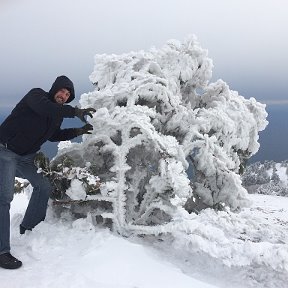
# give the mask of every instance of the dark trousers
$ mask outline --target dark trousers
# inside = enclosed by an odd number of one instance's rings
[[[33,229],[37,224],[45,219],[48,201],[52,188],[48,179],[41,174],[37,173],[37,168],[34,164],[35,154],[32,154],[21,156],[7,149],[4,145],[0,144],[0,254],[2,254],[10,251],[10,204],[13,199],[15,178],[16,177],[27,179],[33,187],[33,191],[27,208],[21,225],[22,225],[27,229]]]

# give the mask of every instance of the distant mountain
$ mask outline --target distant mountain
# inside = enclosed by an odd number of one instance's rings
[[[243,186],[247,189],[249,193],[256,193],[260,194],[273,195],[284,196],[288,197],[288,160],[278,163],[271,161],[265,161],[264,163],[258,162],[251,164],[246,168],[244,173],[242,176],[242,180]]]

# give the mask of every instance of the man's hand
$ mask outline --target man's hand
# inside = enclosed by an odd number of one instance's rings
[[[82,127],[80,128],[75,128],[77,136],[78,136],[85,134],[92,134],[91,130],[93,130],[93,126],[91,124],[87,124]]]
[[[96,112],[97,111],[93,108],[79,109],[81,108],[75,107],[75,116],[79,118],[82,122],[87,123],[87,119],[86,121],[85,116],[90,116],[92,119],[92,112]]]

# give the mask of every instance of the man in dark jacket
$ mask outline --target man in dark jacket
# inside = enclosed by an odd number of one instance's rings
[[[65,76],[58,76],[48,93],[39,88],[35,88],[29,91],[16,106],[0,127],[0,267],[8,269],[15,269],[21,267],[22,262],[17,259],[10,254],[10,204],[13,198],[15,176],[27,179],[33,187],[33,191],[26,211],[20,227],[20,233],[24,234],[26,230],[31,230],[38,224],[45,219],[48,201],[52,188],[48,179],[41,174],[37,173],[37,168],[34,163],[36,153],[40,148],[42,144],[48,140],[53,141],[60,141],[69,140],[83,134],[91,134],[92,126],[86,122],[85,116],[92,116],[93,108],[82,109],[62,104],[71,102],[75,97],[74,86],[71,80]],[[77,117],[86,123],[83,127],[77,128],[61,129],[60,127],[64,118],[72,118]]]

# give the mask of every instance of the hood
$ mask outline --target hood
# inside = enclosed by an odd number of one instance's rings
[[[55,81],[52,85],[51,89],[49,91],[49,98],[53,101],[54,101],[54,97],[55,95],[60,89],[65,88],[70,91],[70,96],[66,102],[67,103],[68,103],[74,100],[75,96],[74,86],[72,81],[67,77],[63,75],[58,77],[57,77]]]

